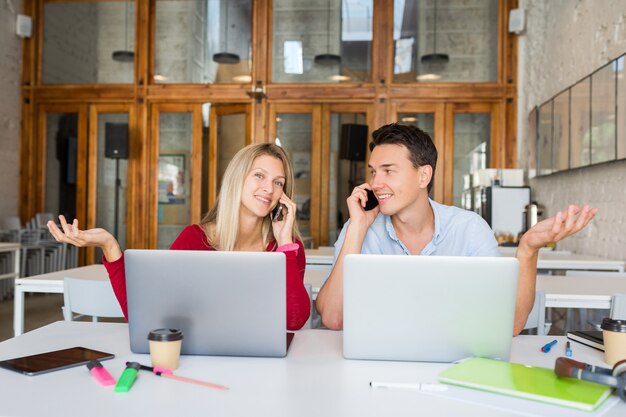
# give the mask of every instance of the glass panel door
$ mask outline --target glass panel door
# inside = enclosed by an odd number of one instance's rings
[[[497,108],[494,104],[482,103],[460,103],[446,105],[446,128],[445,161],[444,174],[445,178],[444,203],[457,206],[464,207],[464,191],[467,191],[467,184],[473,176],[473,173],[481,169],[492,167],[500,163],[496,158],[497,152],[493,152],[500,143],[493,143],[492,138],[495,127],[493,114]]]
[[[106,1],[43,1],[43,10],[42,81],[46,84],[86,84],[109,83],[132,83],[134,75],[135,49],[135,1],[104,0]]]
[[[305,246],[318,246],[320,239],[319,221],[320,217],[320,140],[321,110],[320,106],[304,105],[272,105],[270,109],[270,136],[275,142],[286,150],[292,162],[295,178],[295,191],[294,200],[297,205],[297,221]]]
[[[334,244],[342,227],[349,217],[346,201],[354,187],[366,181],[366,162],[368,153],[367,144],[371,134],[367,121],[367,107],[363,105],[330,105],[322,117],[329,117],[329,123],[323,123],[323,154],[329,156],[322,161],[322,179],[321,224],[320,247]]]
[[[33,214],[42,212],[51,213],[55,219],[62,213],[70,223],[76,218],[83,228],[86,224],[87,190],[88,185],[86,171],[88,165],[87,144],[87,117],[86,106],[72,105],[43,105],[38,108],[38,145],[36,151],[40,156],[42,163],[37,166],[38,185],[32,202],[28,202]],[[81,248],[78,260],[82,265],[85,261],[85,250]],[[75,266],[75,257],[70,265]]]
[[[250,116],[249,118],[250,106],[242,104],[218,104],[210,105],[209,132],[209,155],[206,167],[208,174],[208,209],[212,206],[219,191],[225,170],[234,155],[242,148],[251,143]]]
[[[499,4],[498,0],[476,0],[471,2],[407,0],[393,2],[394,82],[406,83],[421,82],[492,82],[497,80]]]
[[[203,124],[202,119],[202,104],[161,104],[153,106],[152,127],[152,153],[153,173],[151,199],[156,206],[152,211],[150,246],[158,248],[168,248],[178,235],[187,225],[199,222],[201,217],[202,141]]]
[[[154,83],[251,83],[252,15],[252,2],[248,0],[156,0],[155,5]]]
[[[45,114],[45,148],[46,152],[45,165],[45,197],[43,211],[51,213],[55,216],[63,214],[70,223],[77,216],[76,201],[78,176],[77,167],[78,160],[77,156],[79,128],[79,112],[52,112]]]
[[[98,227],[106,229],[114,235],[118,241],[122,250],[127,249],[127,222],[129,205],[127,196],[129,191],[128,170],[131,137],[130,133],[131,105],[93,105],[90,109],[89,132],[89,166],[88,217],[87,224],[88,228]],[[90,248],[87,251],[88,262],[100,263],[102,259],[102,250]]]
[[[349,1],[331,0],[312,1],[300,0],[273,0],[272,5],[272,81],[276,83],[324,83],[365,82],[370,80],[372,55],[371,50],[373,35],[373,12],[374,2],[370,0]]]
[[[461,207],[461,195],[464,188],[463,183],[465,175],[471,175],[475,172],[481,169],[487,168],[490,157],[490,146],[491,142],[490,133],[491,118],[490,113],[457,113],[454,117],[454,127],[453,192],[453,199],[452,204]]]
[[[191,113],[183,113],[165,112],[160,114],[159,123],[159,153],[157,169],[158,175],[158,223],[157,248],[168,248],[185,226],[191,223],[189,190],[190,182],[190,174],[189,167],[193,130]]]

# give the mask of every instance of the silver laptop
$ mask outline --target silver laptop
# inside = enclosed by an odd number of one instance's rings
[[[159,328],[173,328],[182,329],[184,336],[182,347],[182,354],[242,356],[281,357],[286,355],[287,349],[286,316],[286,262],[284,253],[159,250],[125,250],[125,259],[129,333],[131,350],[135,353],[149,353],[147,335],[151,330]]]
[[[472,356],[508,360],[511,348],[517,283],[518,263],[516,258],[376,255],[347,255],[344,262],[344,318],[343,349],[344,357],[350,359],[397,360],[406,361],[449,362]]]

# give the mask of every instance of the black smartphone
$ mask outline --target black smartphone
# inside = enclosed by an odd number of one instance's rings
[[[272,221],[282,221],[283,219],[283,215],[282,211],[283,205],[280,203],[277,204],[277,205],[272,211],[271,217]]]
[[[96,359],[101,361],[114,358],[113,354],[94,350],[82,347],[71,348],[11,359],[0,361],[0,367],[27,375],[31,376],[73,367],[85,364],[92,360]]]
[[[367,201],[364,210],[367,211],[374,209],[375,207],[379,205],[378,199],[377,198],[375,194],[372,190],[366,189],[367,195]]]

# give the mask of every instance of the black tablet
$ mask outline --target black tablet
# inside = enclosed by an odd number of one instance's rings
[[[36,375],[82,365],[92,360],[96,359],[101,361],[114,358],[113,354],[94,350],[82,347],[71,348],[43,353],[39,354],[0,361],[0,367],[27,375]]]

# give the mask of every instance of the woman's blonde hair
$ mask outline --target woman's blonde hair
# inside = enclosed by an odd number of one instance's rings
[[[251,144],[237,152],[228,165],[225,171],[218,196],[213,206],[201,221],[203,227],[209,243],[217,249],[225,251],[234,251],[239,233],[239,218],[241,205],[243,185],[253,163],[259,156],[268,155],[278,159],[282,162],[285,175],[285,182],[283,190],[287,197],[293,200],[294,190],[294,176],[290,160],[283,148],[271,143]],[[271,225],[271,218],[269,214],[263,221],[262,232],[263,243],[265,248],[274,238]],[[293,228],[294,238],[300,239],[296,221]],[[214,234],[209,233],[208,224],[215,224]]]

